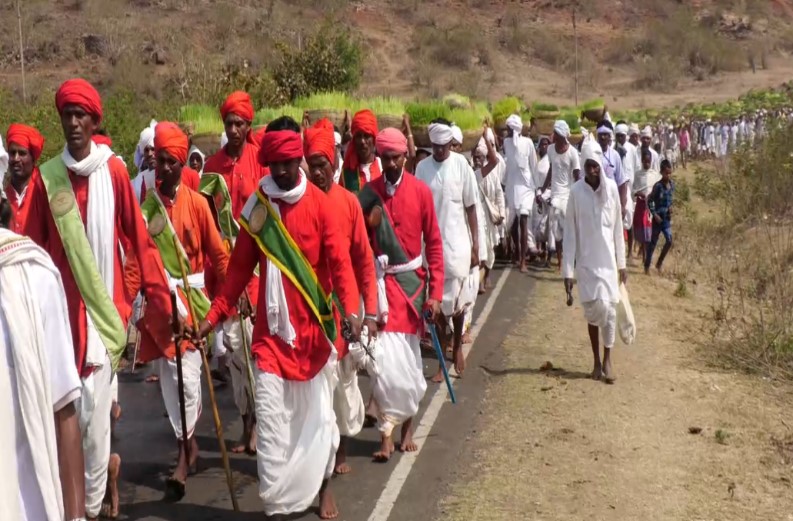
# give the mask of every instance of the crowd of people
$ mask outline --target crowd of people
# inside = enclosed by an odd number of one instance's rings
[[[242,425],[241,441],[231,451],[256,456],[263,511],[276,518],[307,510],[319,496],[319,515],[326,520],[340,515],[329,478],[349,472],[346,442],[360,433],[370,416],[382,440],[372,459],[387,463],[396,451],[416,451],[412,422],[427,389],[420,349],[428,327],[437,327],[443,354],[449,352],[458,378],[466,371],[462,345],[468,340],[476,298],[491,289],[491,275],[499,253],[523,271],[556,262],[571,302],[576,280],[594,355],[593,379],[615,382],[611,356],[616,330],[616,308],[634,246],[639,248],[648,272],[659,235],[667,238],[657,268],[671,247],[672,163],[653,149],[654,131],[604,119],[578,147],[571,145],[568,124],[557,120],[552,135],[533,140],[523,134],[524,120],[512,114],[503,129],[484,126],[476,148],[464,151],[462,132],[451,122],[439,118],[427,127],[432,147],[417,149],[407,117],[400,128],[378,128],[376,115],[367,109],[353,115],[349,129],[336,129],[331,122],[278,118],[259,131],[251,127],[255,108],[246,92],[232,92],[219,109],[226,133],[221,148],[207,158],[175,122],[154,122],[142,131],[133,158],[138,174],[133,180],[102,129],[102,97],[89,82],[75,78],[60,85],[55,98],[65,143],[60,155],[40,164],[44,138],[35,128],[16,122],[7,131],[8,163],[0,205],[0,388],[3,392],[2,454],[13,470],[0,518],[54,521],[118,517],[120,457],[112,451],[110,433],[119,414],[117,371],[126,363],[148,366],[160,389],[178,453],[173,472],[164,485],[167,500],[180,501],[200,451],[194,430],[202,411],[202,384],[214,390],[208,364],[221,376],[227,370]],[[366,370],[372,382],[371,396],[362,395],[357,372]],[[431,382],[443,382],[445,356]],[[127,343],[129,328],[137,330],[134,346]]]

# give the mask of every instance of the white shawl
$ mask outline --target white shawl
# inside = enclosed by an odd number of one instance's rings
[[[271,334],[277,335],[293,348],[296,336],[295,331],[290,321],[289,312],[283,285],[282,273],[276,265],[268,260],[266,274],[266,298],[268,326]],[[293,189],[286,191],[280,189],[271,176],[264,177],[260,184],[263,191],[269,198],[272,206],[279,219],[281,215],[278,200],[291,204],[297,203],[304,196],[307,186],[307,179],[301,169],[299,182]]]
[[[64,148],[61,157],[67,168],[78,176],[89,177],[89,184],[86,227],[87,238],[90,245],[101,277],[111,298],[114,294],[114,251],[116,244],[114,240],[115,224],[115,201],[108,161],[114,154],[106,145],[98,146],[92,142],[90,154],[81,161],[77,161],[70,155],[68,148]],[[87,313],[88,336],[87,341],[86,365],[101,366],[105,360],[107,351],[93,323],[89,313]]]
[[[37,264],[47,269],[60,281],[60,274],[46,253],[31,241],[0,228],[0,311],[5,317],[8,325],[13,365],[16,376],[17,395],[25,434],[29,442],[35,472],[48,520],[53,521],[65,519],[59,470],[58,457],[48,366],[44,343],[42,317],[35,299],[29,298],[34,295],[27,268],[28,264]],[[0,519],[17,519],[20,511],[18,477],[16,472],[17,458],[14,439],[13,408],[10,397],[11,383],[8,372],[3,367],[0,371],[0,390],[4,395],[0,403],[0,417],[5,425],[0,428],[0,457],[9,471],[4,474],[4,485],[0,489]],[[59,295],[38,295],[39,298],[60,298],[66,310],[65,296],[62,291]],[[20,241],[3,249],[2,243],[15,237]],[[0,348],[4,349],[2,338],[0,338]]]

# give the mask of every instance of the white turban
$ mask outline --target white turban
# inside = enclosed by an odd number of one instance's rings
[[[627,135],[629,130],[628,126],[625,124],[618,124],[615,129],[615,133],[618,134]]]
[[[568,123],[564,120],[558,120],[554,123],[553,132],[566,139],[570,137],[570,129]]]
[[[629,130],[629,136],[636,135],[640,134],[640,131],[638,125],[634,123],[630,125]]]
[[[462,145],[463,143],[463,134],[461,129],[456,124],[452,124],[451,129],[453,140],[457,142],[458,144]]]
[[[476,149],[478,152],[485,156],[487,155],[487,144],[484,136],[479,139]],[[491,143],[491,145],[495,146],[495,138],[492,129],[488,128],[486,132],[487,137],[487,141]]]
[[[223,148],[225,147],[228,142],[228,138],[224,130],[220,138],[220,147]]]
[[[133,158],[135,165],[140,171],[143,160],[144,151],[146,147],[154,147],[155,128],[157,124],[157,120],[151,120],[149,127],[145,128],[140,134],[139,140]]]
[[[443,146],[450,143],[454,136],[450,126],[438,123],[431,123],[428,128],[429,137],[432,144],[435,145]]]
[[[523,127],[523,122],[520,116],[515,113],[507,118],[506,123],[507,127],[515,133],[521,134]]]
[[[592,160],[597,162],[602,168],[602,159],[603,153],[601,147],[595,139],[589,137],[582,142],[581,155],[582,164],[585,166],[587,160]]]
[[[652,137],[653,133],[652,129],[650,125],[648,125],[643,128],[641,132],[641,137]]]
[[[603,125],[599,126],[596,131],[597,134],[608,134],[613,136],[614,132],[612,128],[611,128],[607,125]]]

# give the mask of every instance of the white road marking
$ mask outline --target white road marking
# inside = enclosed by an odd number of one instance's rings
[[[415,431],[414,438],[418,442],[418,451],[402,454],[377,501],[374,509],[367,521],[387,521],[412,468],[416,461],[437,418],[442,406],[449,400],[446,385],[442,383],[437,386],[430,402]],[[467,359],[469,352],[473,347],[480,331],[492,311],[496,299],[502,290],[511,271],[511,267],[507,267],[502,273],[494,288],[488,297],[484,307],[472,326],[470,333],[473,341],[463,347],[463,356]],[[452,385],[456,382],[452,379]]]

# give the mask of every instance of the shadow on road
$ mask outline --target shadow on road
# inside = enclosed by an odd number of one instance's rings
[[[512,374],[523,375],[534,375],[553,376],[568,380],[591,379],[591,374],[578,371],[568,371],[562,368],[553,368],[548,370],[536,368],[516,368],[492,369],[483,365],[478,366],[489,376],[500,377]]]

